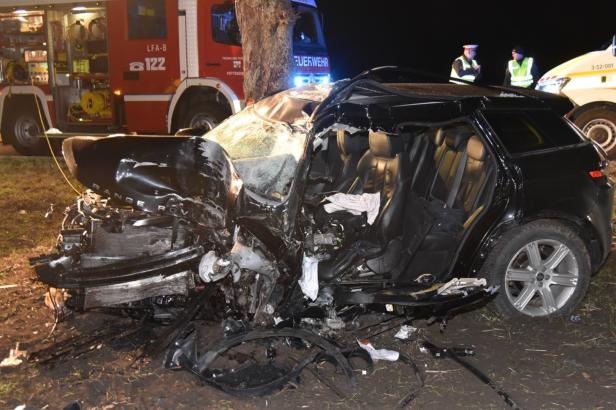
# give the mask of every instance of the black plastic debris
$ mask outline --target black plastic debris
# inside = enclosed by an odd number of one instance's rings
[[[341,347],[314,333],[305,330],[288,328],[267,330],[254,330],[230,337],[222,340],[200,356],[197,351],[198,339],[197,331],[193,327],[183,339],[177,339],[168,352],[164,364],[166,368],[178,370],[183,369],[191,372],[210,385],[232,395],[239,397],[255,397],[269,394],[285,386],[288,382],[297,378],[307,365],[325,360],[335,363],[338,370],[344,374],[350,386],[356,385],[357,381],[347,356],[352,352],[346,352]],[[272,362],[264,365],[255,363],[226,371],[212,368],[213,362],[224,353],[234,347],[247,342],[279,338],[292,338],[299,339],[309,346],[318,347],[319,351],[311,352],[291,368],[284,369],[276,366]]]
[[[509,394],[506,392],[484,373],[480,370],[460,357],[467,356],[474,356],[475,352],[472,348],[461,346],[447,348],[439,347],[428,341],[424,341],[420,343],[420,347],[427,350],[434,358],[447,358],[451,359],[468,371],[481,381],[487,385],[497,393],[505,402],[510,407],[517,410],[521,409]]]

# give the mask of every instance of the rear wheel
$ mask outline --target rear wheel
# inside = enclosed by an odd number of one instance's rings
[[[500,286],[499,293],[494,302],[497,309],[505,318],[528,317],[552,317],[570,314],[584,297],[589,284],[591,273],[590,259],[586,246],[574,231],[558,221],[541,220],[530,223],[506,233],[499,241],[490,254],[482,271],[482,276],[487,277],[491,284]]]
[[[2,132],[3,137],[7,139],[15,149],[19,153],[23,155],[40,155],[45,153],[47,146],[43,134],[44,128],[39,119],[35,117],[35,113],[22,108],[14,111],[10,111],[3,121]]]
[[[579,115],[575,120],[576,125],[591,139],[598,143],[606,152],[612,156],[616,153],[616,111],[605,107],[588,110]]]

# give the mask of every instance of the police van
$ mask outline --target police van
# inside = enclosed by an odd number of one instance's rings
[[[583,131],[590,138],[600,144],[605,151],[612,155],[616,154],[616,34],[607,48],[582,55],[566,62],[550,70],[539,80],[536,89],[557,94],[565,95],[575,103],[576,107],[569,116]]]

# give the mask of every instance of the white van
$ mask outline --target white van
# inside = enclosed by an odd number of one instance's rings
[[[598,143],[610,154],[616,154],[616,34],[610,46],[603,50],[590,52],[566,62],[548,71],[538,82],[536,89],[542,91],[565,95],[575,103],[576,107],[569,116],[584,132],[587,136]]]

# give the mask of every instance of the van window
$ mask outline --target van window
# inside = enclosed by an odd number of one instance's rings
[[[484,115],[502,143],[510,154],[520,154],[535,151],[579,144],[584,141],[561,116],[549,110],[530,110],[525,112],[485,111]]]
[[[293,37],[294,44],[311,45],[315,45],[319,44],[319,40],[317,36],[317,29],[315,21],[315,15],[308,11],[306,11],[299,14],[294,26]]]
[[[213,5],[211,10],[212,20],[212,34],[214,41],[223,44],[241,46],[241,41],[240,32],[236,16],[235,7],[233,3]]]
[[[167,26],[165,4],[165,0],[127,0],[128,29],[128,38],[132,40],[139,39],[158,39],[167,37]]]

